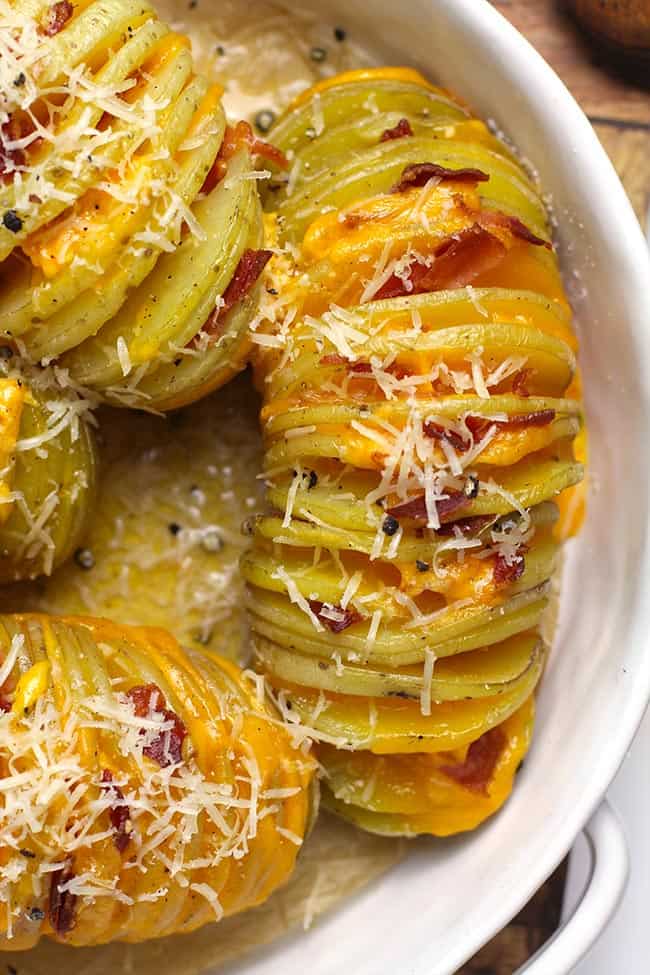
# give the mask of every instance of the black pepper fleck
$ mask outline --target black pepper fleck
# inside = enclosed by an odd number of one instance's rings
[[[26,76],[24,72],[20,72],[16,78],[13,83],[15,87],[21,87],[25,84],[26,80]]]
[[[308,489],[314,488],[318,482],[318,475],[313,469],[309,474],[309,478]]]
[[[195,638],[197,642],[204,646],[208,646],[210,644],[213,634],[213,629],[211,628],[207,632],[202,630],[196,631]]]
[[[417,571],[422,572],[426,572],[430,570],[430,565],[426,562],[422,560],[418,559],[416,562]]]
[[[91,550],[87,548],[78,548],[74,554],[74,560],[79,567],[85,570],[91,570],[95,565],[95,561],[94,556]]]
[[[15,210],[7,210],[3,216],[3,223],[6,229],[13,233],[17,233],[23,228],[23,221],[18,215]]]
[[[44,920],[45,916],[44,911],[39,908],[29,908],[28,913],[29,920],[35,922]]]
[[[24,848],[19,851],[21,856],[22,856],[29,859],[34,859],[37,855],[30,850]]]
[[[14,354],[14,351],[11,346],[0,346],[0,359],[7,360],[12,358]]]
[[[255,117],[254,123],[259,132],[263,134],[267,133],[271,128],[276,118],[275,113],[269,109],[265,109],[258,112]]]
[[[397,519],[389,515],[384,520],[382,524],[382,531],[389,537],[394,535],[399,529],[399,523]]]
[[[173,522],[168,525],[168,530],[173,536],[177,536],[181,530],[181,526],[177,523]]]
[[[478,496],[480,484],[479,479],[474,475],[468,475],[464,488],[464,492],[467,497],[472,499]]]
[[[334,36],[337,42],[341,43],[346,40],[347,34],[346,30],[341,27],[334,27]]]
[[[225,49],[223,45],[217,45],[216,50],[217,55],[221,57],[225,55]]]
[[[320,47],[313,47],[310,52],[310,56],[313,61],[318,62],[322,62],[326,60],[327,56],[327,52],[324,48]]]

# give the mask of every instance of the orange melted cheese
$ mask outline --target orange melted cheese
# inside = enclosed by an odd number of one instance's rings
[[[19,435],[21,419],[26,397],[26,390],[24,385],[16,379],[0,379],[0,524],[6,521],[9,516],[12,505],[10,501],[11,489],[11,473],[16,445]]]

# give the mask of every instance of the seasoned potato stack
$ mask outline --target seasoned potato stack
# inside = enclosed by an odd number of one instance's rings
[[[70,391],[66,392],[47,381],[46,376],[33,373],[31,380],[9,370],[7,375],[0,374],[0,584],[47,575],[73,553],[82,540],[95,497],[96,461],[94,438],[89,422],[89,403]]]
[[[148,0],[83,0],[46,3],[35,0],[4,0],[0,5],[0,329],[34,361],[56,359],[78,385],[90,388],[112,403],[165,410],[198,398],[242,369],[249,349],[247,326],[257,299],[256,281],[268,257],[262,246],[261,217],[251,157],[266,150],[244,123],[228,128],[220,101],[221,89],[194,73],[188,40],[161,24]]]
[[[325,805],[370,830],[387,834],[450,833],[474,827],[505,800],[530,739],[534,692],[547,656],[539,625],[549,597],[560,536],[577,517],[580,496],[570,493],[562,503],[568,515],[558,524],[558,496],[583,478],[573,441],[582,434],[581,406],[576,396],[575,340],[540,193],[517,159],[467,108],[407,68],[353,72],[320,84],[293,105],[271,134],[292,162],[287,180],[279,172],[266,197],[284,253],[274,264],[275,289],[281,291],[256,339],[270,513],[256,520],[253,547],[243,560],[258,664],[275,689],[283,714],[321,744],[317,754],[325,770]]]
[[[88,617],[2,616],[0,622],[0,842],[0,950],[28,949],[44,935],[69,945],[94,945],[112,940],[135,941],[188,931],[261,902],[290,875],[312,814],[316,794],[309,788],[314,763],[291,745],[288,734],[237,667],[213,654],[185,651],[163,630],[125,627]]]

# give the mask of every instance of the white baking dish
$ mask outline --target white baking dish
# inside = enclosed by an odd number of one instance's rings
[[[582,536],[567,552],[560,625],[552,658],[542,689],[536,740],[510,802],[491,823],[466,839],[414,842],[410,857],[377,884],[314,927],[238,963],[231,971],[248,975],[340,975],[450,975],[513,916],[561,860],[600,801],[626,751],[643,712],[650,687],[650,571],[648,545],[650,414],[650,264],[642,234],[623,190],[590,125],[558,78],[520,35],[484,0],[316,0],[308,4],[322,19],[343,24],[384,52],[387,62],[415,64],[467,99],[479,113],[493,118],[537,168],[553,202],[567,281],[580,323],[591,443],[591,487],[588,520]],[[614,817],[603,807],[590,824],[597,857],[591,886],[580,910],[560,937],[525,970],[536,975],[567,974],[612,913],[625,879],[625,848]]]

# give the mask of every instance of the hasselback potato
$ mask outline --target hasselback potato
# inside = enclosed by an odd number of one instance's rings
[[[1,616],[0,622],[0,887],[1,949],[29,949],[44,935],[70,945],[93,945],[111,940],[136,941],[187,931],[260,902],[289,876],[312,814],[311,760],[293,747],[286,731],[260,698],[255,680],[247,680],[234,665],[210,653],[185,652],[164,630],[126,627],[87,617]]]
[[[47,575],[70,556],[82,541],[95,496],[97,462],[88,401],[70,391],[61,390],[45,373],[0,368],[0,584]]]
[[[583,432],[570,308],[564,294],[543,201],[532,178],[509,149],[461,104],[408,68],[353,72],[317,85],[290,108],[270,135],[292,164],[287,179],[278,171],[265,199],[282,250],[270,278],[279,296],[268,308],[269,322],[255,333],[270,511],[256,520],[253,546],[243,559],[258,667],[267,675],[285,716],[321,744],[317,753],[325,772],[325,805],[368,829],[390,834],[451,833],[473,827],[503,803],[530,740],[534,694],[548,652],[540,630],[561,537],[579,520],[580,483]]]
[[[56,359],[74,381],[116,404],[164,410],[187,403],[227,380],[244,366],[249,347],[247,329],[257,298],[256,281],[266,261],[253,155],[269,150],[244,123],[228,127],[220,101],[221,89],[194,72],[188,40],[161,24],[148,0],[85,0],[76,3],[11,0],[0,13],[3,56],[0,138],[0,329],[34,361]]]

